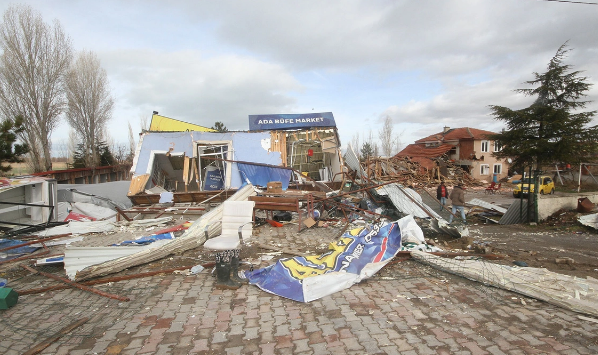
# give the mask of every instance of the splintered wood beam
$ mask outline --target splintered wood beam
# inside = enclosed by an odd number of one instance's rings
[[[189,175],[190,159],[189,157],[185,155],[184,158],[183,176],[183,180],[185,185],[185,192],[188,192],[189,179]]]

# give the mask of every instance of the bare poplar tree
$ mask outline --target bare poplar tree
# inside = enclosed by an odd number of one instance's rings
[[[68,147],[69,155],[68,153],[69,160],[68,158],[68,163],[72,163],[73,162],[73,158],[75,154],[77,147],[79,143],[77,135],[74,129],[72,127],[69,129],[68,140]]]
[[[144,131],[148,131],[150,127],[150,125],[148,122],[148,117],[144,115],[140,115],[139,119],[140,121],[140,127],[142,132]],[[151,123],[151,118],[150,121]]]
[[[81,52],[68,72],[66,81],[68,106],[67,113],[67,120],[70,126],[74,128],[84,146],[84,159],[87,166],[94,167],[99,164],[98,144],[101,140],[107,122],[111,119],[114,102],[111,96],[106,71],[100,66],[100,61],[93,52]]]
[[[72,59],[72,48],[70,38],[65,35],[59,23],[55,21],[52,26],[45,23],[41,15],[25,4],[9,7],[5,12],[0,27],[0,49],[3,53],[0,57],[0,114],[7,120],[20,115],[24,118],[27,129],[20,134],[20,138],[29,145],[31,161],[35,172],[52,169],[50,135],[59,123],[59,118],[65,107],[64,92],[64,76]]]
[[[366,141],[370,146],[372,150],[372,156],[376,156],[375,157],[379,156],[379,151],[378,144],[374,141],[373,132],[370,128]]]
[[[387,157],[391,157],[395,153],[398,143],[398,138],[393,135],[393,127],[392,120],[390,116],[386,116],[383,127],[379,130],[378,134],[381,144],[383,154]]]
[[[361,149],[359,133],[355,133],[352,138],[351,143],[351,145],[358,159],[360,156],[360,149]]]
[[[136,142],[131,124],[132,123],[128,122],[128,134],[129,146],[129,150],[128,159],[132,160],[135,154],[136,148]]]
[[[66,160],[64,161],[68,160],[69,154],[69,146],[68,139],[63,138],[53,143],[53,148],[55,157],[60,158]]]

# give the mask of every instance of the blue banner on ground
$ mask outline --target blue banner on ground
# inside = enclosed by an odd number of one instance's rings
[[[325,112],[321,113],[293,114],[280,114],[258,115],[249,115],[249,131],[262,130],[293,129],[301,128],[322,127],[336,127],[335,121],[332,112]]]
[[[340,239],[335,242],[330,243],[328,252],[319,256],[297,257],[280,259],[276,264],[260,269],[252,271],[246,271],[245,275],[251,284],[255,284],[263,290],[272,293],[301,302],[308,302],[347,288],[360,281],[373,275],[394,257],[401,247],[401,234],[398,221],[386,224],[357,228],[345,233]]]

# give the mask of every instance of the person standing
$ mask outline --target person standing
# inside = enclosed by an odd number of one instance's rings
[[[456,211],[459,211],[464,224],[467,224],[466,217],[464,212],[465,200],[465,189],[460,182],[451,192],[450,197],[452,204],[452,213],[449,219],[448,223],[451,224],[453,220],[454,215]]]
[[[437,198],[440,202],[441,206],[440,205],[440,210],[441,212],[446,204],[448,195],[448,191],[445,185],[445,183],[443,180],[439,186],[438,185],[437,192]]]

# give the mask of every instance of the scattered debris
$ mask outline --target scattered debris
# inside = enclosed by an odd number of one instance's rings
[[[575,264],[575,260],[569,257],[558,257],[560,258],[556,258],[555,261],[556,264],[562,264],[571,265]]]

